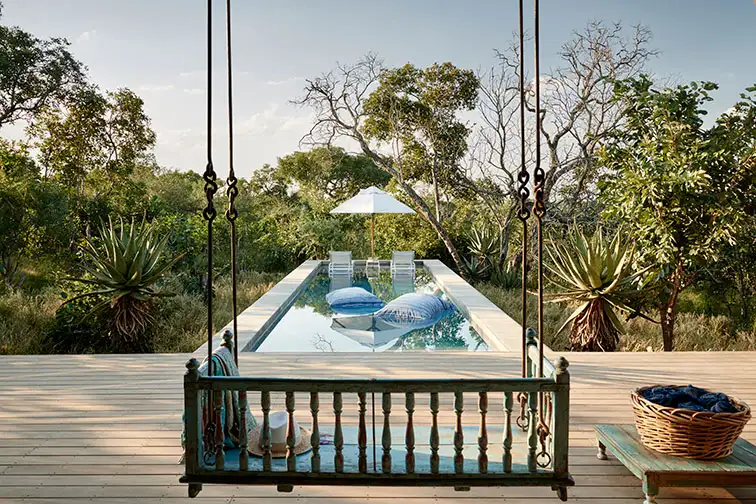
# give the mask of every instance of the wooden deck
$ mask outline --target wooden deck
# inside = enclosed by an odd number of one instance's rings
[[[186,501],[186,486],[178,484],[182,397],[182,377],[187,354],[133,356],[0,356],[0,503],[65,503],[92,502],[104,504]],[[595,423],[632,423],[628,390],[643,383],[691,383],[728,392],[756,406],[756,352],[748,353],[672,353],[567,354],[572,378],[570,469],[577,482],[569,491],[571,501],[614,504],[641,503],[642,497],[639,481],[612,457],[607,462],[596,460],[592,428]],[[519,356],[514,354],[243,354],[241,365],[243,375],[432,377],[453,376],[516,376],[519,372]],[[464,494],[441,488],[399,488],[299,487],[291,494],[278,494],[273,487],[231,487],[207,485],[196,501],[203,504],[232,503],[321,504],[393,503],[399,498],[410,504],[452,503],[487,504],[506,502],[534,504],[559,502],[553,492],[545,488],[474,489]],[[658,500],[663,503],[756,503],[756,488],[726,489],[664,488]],[[448,399],[438,420],[450,426],[452,413]],[[746,427],[745,438],[756,442],[756,420]],[[473,425],[477,420],[472,396],[465,416]],[[491,408],[488,425],[500,424],[502,414]],[[345,423],[356,422],[355,409],[345,409]],[[418,401],[417,423],[424,421]]]

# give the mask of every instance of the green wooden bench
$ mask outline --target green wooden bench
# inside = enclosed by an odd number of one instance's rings
[[[185,416],[185,472],[180,480],[188,485],[189,497],[197,496],[203,484],[276,485],[279,491],[290,492],[296,485],[451,486],[458,490],[487,486],[544,486],[553,488],[561,500],[567,500],[566,488],[575,484],[568,471],[569,383],[568,363],[563,357],[552,363],[543,359],[543,377],[537,376],[539,354],[533,332],[528,331],[527,378],[400,379],[384,378],[339,379],[335,378],[305,379],[262,376],[225,377],[200,375],[198,360],[188,361],[184,382]],[[240,410],[245,411],[250,397],[262,408],[262,457],[252,457],[247,454],[248,441],[242,415],[240,448],[224,450],[222,429],[203,430],[203,415],[214,416],[220,425],[221,393],[225,390],[239,391]],[[287,435],[287,454],[285,459],[273,459],[271,451],[270,411],[272,394],[284,395],[290,426],[296,409],[302,422],[311,426],[312,451],[298,456],[294,453],[295,437],[291,429]],[[374,393],[380,408],[378,423],[382,425],[376,457],[372,458],[367,433],[367,400]],[[342,426],[344,407],[349,401],[358,407],[358,425],[356,429]],[[441,397],[453,398],[454,421],[448,426],[440,421]],[[416,425],[414,413],[426,407],[431,417],[429,425]],[[202,411],[201,396],[213,390],[212,412]],[[504,413],[503,425],[493,425],[487,414],[495,408]],[[477,397],[477,411],[464,411],[464,395]],[[518,417],[514,408],[518,394],[524,394],[522,417]],[[550,426],[539,434],[539,413]],[[232,345],[232,338],[224,335],[224,345]],[[521,436],[514,436],[518,427],[524,430]]]
[[[756,486],[756,446],[741,438],[736,442],[732,455],[717,461],[700,461],[665,455],[649,450],[642,445],[634,425],[609,425],[605,424],[594,426],[598,444],[598,459],[607,460],[606,450],[608,448],[624,466],[642,481],[642,486],[646,497],[644,503],[649,504],[654,503],[660,487],[670,486],[720,487],[743,486]]]

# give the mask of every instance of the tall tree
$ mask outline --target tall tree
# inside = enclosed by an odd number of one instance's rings
[[[391,178],[386,172],[377,167],[373,161],[363,154],[353,155],[348,153],[342,148],[330,146],[314,148],[310,151],[296,152],[279,158],[277,172],[289,184],[296,184],[299,190],[307,193],[307,199],[316,205],[322,202],[330,208],[337,203],[355,195],[360,189],[372,186],[384,187]]]
[[[542,165],[546,171],[546,200],[549,205],[548,219],[563,223],[597,217],[597,212],[584,212],[595,206],[595,184],[600,174],[600,166],[595,162],[596,152],[602,141],[622,123],[622,106],[614,98],[613,81],[638,76],[657,51],[650,47],[651,32],[640,25],[627,30],[622,24],[593,21],[563,44],[559,52],[557,65],[541,74],[543,140]],[[515,43],[505,50],[497,51],[498,65],[478,75],[481,83],[478,110],[481,120],[473,136],[471,154],[468,158],[467,169],[471,174],[484,176],[500,186],[502,190],[492,190],[493,185],[473,187],[478,195],[491,209],[491,216],[498,223],[503,242],[507,241],[519,202],[517,174],[521,166],[519,107],[519,46]],[[526,165],[530,167],[534,161],[534,126],[531,118],[526,126]],[[529,112],[533,112],[533,85],[529,82],[526,103]],[[525,83],[532,79],[525,74]]]
[[[599,152],[599,162],[612,173],[601,183],[601,196],[605,205],[605,217],[621,221],[637,242],[641,261],[658,267],[661,290],[658,303],[664,350],[674,349],[674,330],[679,294],[695,281],[703,266],[721,260],[723,247],[736,245],[742,224],[747,220],[750,202],[755,196],[752,168],[753,137],[746,143],[749,147],[736,156],[727,150],[721,129],[727,126],[723,119],[711,130],[703,127],[704,104],[711,100],[709,92],[718,88],[714,83],[706,82],[656,90],[648,77],[642,76],[616,84],[616,99],[623,104],[624,123]]]
[[[66,39],[60,38],[40,39],[19,28],[0,25],[0,128],[4,125],[20,120],[29,120],[47,107],[55,106],[66,101],[73,91],[85,82],[83,65],[72,56],[68,49],[70,44]],[[2,16],[2,4],[0,4],[0,19]]]
[[[307,82],[304,97],[297,102],[315,110],[315,123],[305,140],[313,143],[330,145],[334,140],[346,138],[356,142],[363,154],[391,176],[397,187],[408,197],[409,203],[430,225],[441,239],[458,267],[462,267],[462,260],[443,222],[440,202],[441,190],[460,173],[457,162],[465,153],[466,126],[457,119],[457,113],[472,108],[476,100],[477,80],[472,72],[458,69],[449,63],[432,65],[426,69],[418,69],[410,65],[397,69],[386,69],[375,55],[370,54],[355,64],[347,66],[340,65],[333,71]],[[431,208],[419,192],[419,183],[429,181],[432,187],[435,209]]]
[[[97,191],[109,192],[117,184],[126,180],[155,144],[156,136],[150,125],[150,120],[144,111],[144,101],[130,90],[125,88],[103,94],[93,85],[80,90],[66,108],[46,109],[28,129],[29,134],[39,152],[39,161],[43,168],[45,178],[55,176],[67,185],[76,189],[79,193],[83,192],[87,182]]]

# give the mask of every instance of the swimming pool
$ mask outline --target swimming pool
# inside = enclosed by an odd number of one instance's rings
[[[364,273],[356,271],[353,275],[336,275],[332,278],[323,273],[317,274],[297,297],[293,304],[278,322],[264,334],[250,350],[257,352],[345,352],[424,351],[428,352],[447,351],[488,351],[489,347],[484,340],[471,326],[469,322],[456,307],[430,327],[411,330],[386,329],[374,325],[357,330],[346,328],[348,320],[331,309],[325,297],[328,293],[344,287],[361,287],[374,294],[387,303],[403,294],[417,292],[433,294],[446,299],[445,295],[429,274],[419,268],[415,276],[399,275],[393,278],[388,271],[383,271],[377,276],[368,278]]]

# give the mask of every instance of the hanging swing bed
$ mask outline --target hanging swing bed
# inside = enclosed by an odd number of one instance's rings
[[[184,472],[179,481],[188,484],[190,498],[199,494],[203,484],[276,485],[279,491],[291,491],[295,485],[421,486],[450,486],[462,491],[479,486],[545,486],[553,488],[561,500],[567,500],[567,487],[575,484],[568,471],[568,445],[570,381],[567,361],[561,357],[552,363],[544,358],[543,329],[543,263],[544,171],[540,165],[540,113],[538,0],[534,0],[535,80],[534,111],[536,126],[536,159],[533,174],[533,201],[530,205],[530,175],[525,162],[525,114],[523,0],[519,1],[521,169],[518,175],[522,229],[522,373],[520,378],[402,379],[369,377],[362,379],[301,379],[271,376],[240,376],[238,368],[236,275],[237,271],[236,199],[238,191],[233,162],[231,23],[230,0],[226,0],[226,39],[229,134],[229,171],[226,183],[228,207],[225,213],[231,232],[233,329],[225,332],[220,346],[213,351],[212,296],[208,296],[208,355],[203,364],[191,358],[184,379]],[[207,0],[207,165],[204,177],[207,205],[203,212],[208,232],[208,290],[213,290],[213,224],[217,214],[213,201],[219,185],[212,161],[212,0]],[[538,332],[525,328],[528,221],[531,214],[535,220],[538,284]],[[381,428],[380,445],[367,447],[367,394],[377,395]],[[463,428],[464,397],[477,397],[477,411],[466,414],[476,419],[477,437]],[[439,425],[443,400],[451,401],[453,426]],[[358,425],[355,429],[341,424],[345,407],[357,410]],[[284,397],[285,411],[271,413],[272,396]],[[504,412],[502,425],[489,425],[488,412]],[[429,415],[431,425],[415,425],[415,410]],[[294,416],[295,409],[306,412],[308,429],[298,424]],[[259,424],[249,409],[263,412]],[[428,441],[416,446],[416,437]],[[391,411],[395,400],[402,406]]]

